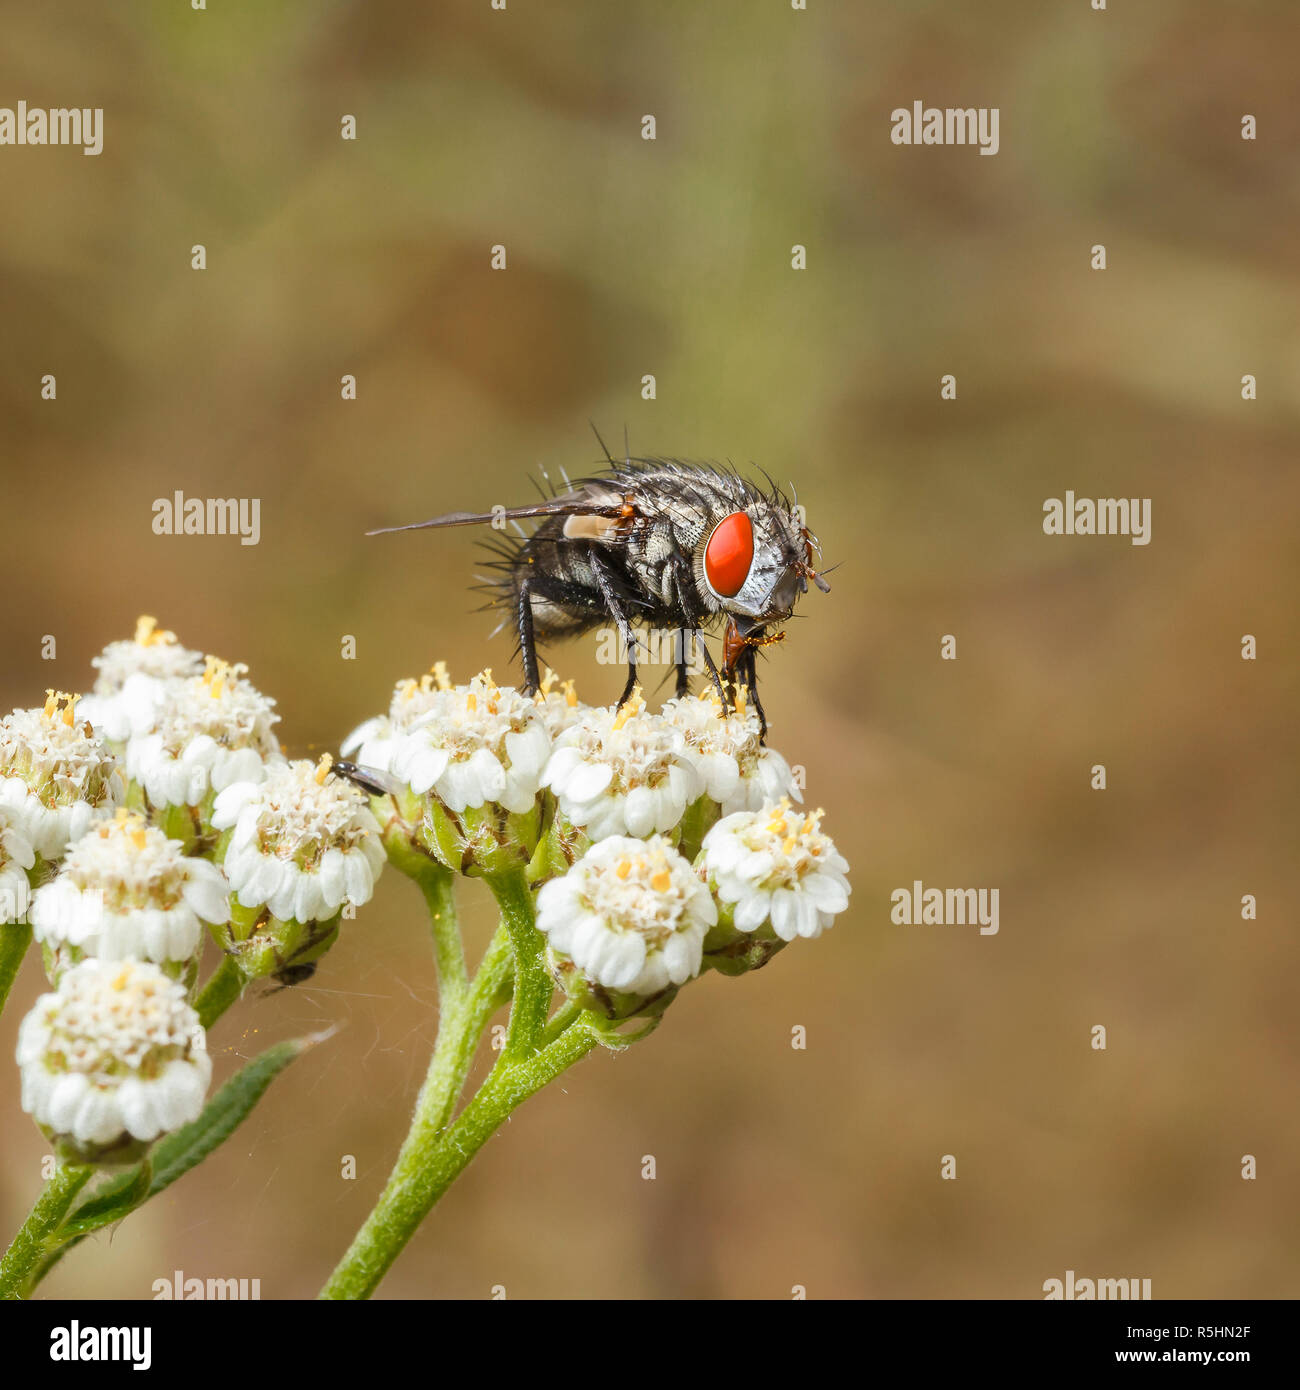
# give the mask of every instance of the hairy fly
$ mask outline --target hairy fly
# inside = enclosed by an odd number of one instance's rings
[[[637,680],[636,625],[680,630],[684,637],[677,654],[677,695],[689,691],[687,642],[697,643],[720,698],[730,705],[739,686],[747,690],[766,734],[766,719],[757,691],[756,650],[782,638],[782,627],[810,580],[825,592],[830,587],[813,562],[819,550],[798,506],[770,481],[764,489],[732,468],[659,458],[612,459],[606,450],[606,465],[597,473],[554,489],[534,504],[485,512],[455,512],[383,532],[535,520],[535,531],[493,541],[492,606],[500,607],[517,634],[526,694],[539,689],[537,643],[573,636],[612,621],[627,648],[629,670],[620,704],[629,699]],[[725,632],[721,673],[704,643],[703,632],[720,628]]]

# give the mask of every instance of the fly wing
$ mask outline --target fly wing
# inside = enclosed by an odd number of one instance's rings
[[[570,492],[526,506],[485,512],[453,512],[425,521],[368,531],[367,536],[412,530],[486,524],[501,520],[517,520],[560,515],[574,517],[612,518],[619,515],[623,506],[623,498],[603,484],[593,483],[580,485]]]

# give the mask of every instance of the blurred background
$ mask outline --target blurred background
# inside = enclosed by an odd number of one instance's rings
[[[91,684],[90,657],[150,612],[192,646],[241,662],[279,704],[289,753],[315,756],[386,704],[394,682],[444,657],[457,677],[509,667],[511,645],[468,590],[480,557],[469,531],[365,539],[366,528],[529,498],[531,474],[586,470],[600,458],[588,421],[635,451],[753,464],[794,482],[835,574],[830,596],[811,593],[763,676],[774,745],[807,770],[808,795],[853,865],[854,903],[831,932],[745,979],[699,981],[645,1046],[588,1060],[515,1115],[431,1217],[380,1290],[390,1297],[790,1297],[1039,1297],[1049,1277],[1150,1277],[1155,1298],[1300,1295],[1295,921],[1300,209],[1293,3],[924,3],[524,3],[221,3],[199,13],[180,3],[3,5],[0,104],[103,106],[104,152],[0,147],[0,400],[6,618],[0,708]],[[313,1295],[377,1195],[402,1137],[436,1028],[435,985],[417,893],[393,872],[306,986],[241,1002],[212,1036],[220,1079],[271,1040],[338,1023],[342,1031],[280,1078],[232,1142],[113,1235],[81,1247],[44,1286],[48,1295],[146,1299],[160,1276],[259,1277],[265,1299]],[[1152,543],[1044,536],[1042,502],[1065,493],[1152,498]],[[1001,932],[890,923],[890,892],[914,881],[1001,889]],[[890,144],[890,110],[913,103],[1000,108],[1001,152]],[[17,1108],[16,1068],[0,1066],[0,1219],[12,1231],[36,1194],[44,1140]],[[152,534],[152,501],[185,495],[261,498],[261,544]],[[614,697],[623,673],[596,665],[591,638],[547,653],[589,701]],[[4,1054],[44,978],[30,956],[0,1027]],[[473,951],[496,920],[476,888],[464,907]]]

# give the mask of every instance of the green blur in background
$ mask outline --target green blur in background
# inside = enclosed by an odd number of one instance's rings
[[[177,3],[4,5],[0,105],[103,106],[104,152],[0,147],[0,409],[6,618],[0,708],[91,684],[90,657],[150,612],[188,644],[240,662],[279,704],[288,752],[315,757],[386,703],[394,682],[445,658],[456,678],[511,670],[511,644],[468,588],[482,559],[469,531],[365,538],[367,528],[530,498],[530,475],[588,470],[600,456],[587,421],[635,451],[753,464],[795,484],[834,573],[832,594],[811,593],[762,673],[774,745],[807,771],[808,795],[853,866],[853,906],[819,942],[797,942],[757,976],[696,983],[646,1045],[589,1060],[515,1115],[427,1222],[380,1290],[387,1297],[780,1297],[1040,1297],[1050,1277],[1149,1277],[1155,1298],[1300,1295],[1295,920],[1300,209],[1294,3],[878,3],[719,0],[709,3],[277,3]],[[116,1232],[80,1247],[44,1285],[50,1297],[146,1298],[171,1275],[259,1278],[264,1299],[313,1295],[373,1202],[399,1145],[435,1033],[435,981],[417,892],[393,871],[307,985],[249,997],[213,1031],[218,1081],[274,1038],[342,1026],[278,1082],[230,1144]],[[11,1231],[38,1191],[44,1140],[18,1109],[16,1066],[0,1061],[0,1216]],[[1065,494],[1152,498],[1152,544],[1043,535],[1042,503]],[[889,112],[913,104],[999,107],[1001,152],[891,145]],[[261,543],[153,535],[152,504],[175,493],[261,499]],[[890,923],[890,892],[913,883],[1000,889],[1000,931]],[[596,665],[592,638],[546,653],[591,702],[616,696],[623,671]],[[32,954],[0,1027],[4,1055],[44,979]],[[496,921],[476,885],[464,907],[472,952]]]

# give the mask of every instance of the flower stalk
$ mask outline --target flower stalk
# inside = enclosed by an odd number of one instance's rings
[[[65,1163],[58,1166],[53,1177],[49,1180],[0,1263],[0,1299],[14,1300],[27,1296],[31,1284],[57,1246],[56,1234],[79,1193],[96,1171],[93,1166]]]

